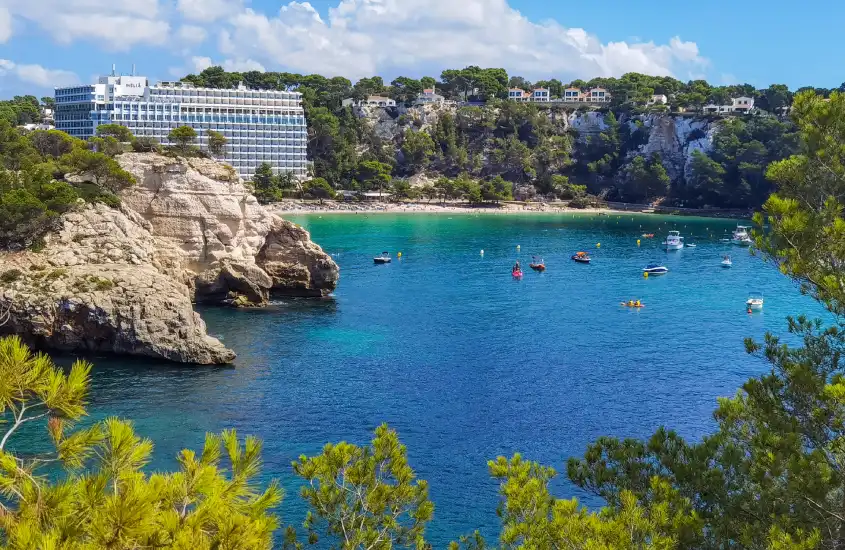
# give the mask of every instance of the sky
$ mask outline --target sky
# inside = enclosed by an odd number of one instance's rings
[[[749,83],[761,88],[777,82],[791,86],[838,87],[845,79],[840,61],[845,57],[845,42],[839,39],[845,19],[845,1],[713,0],[702,2],[623,0],[313,0],[306,2],[270,0],[0,0],[0,99],[22,94],[51,95],[54,87],[92,81],[116,64],[119,72],[129,73],[135,63],[138,73],[155,81],[176,79],[214,64],[233,70],[279,70],[356,78],[381,74],[388,82],[397,76],[438,76],[443,69],[468,66],[500,67],[531,80],[558,78],[562,81],[619,75],[632,71],[688,79],[705,78],[713,84]]]

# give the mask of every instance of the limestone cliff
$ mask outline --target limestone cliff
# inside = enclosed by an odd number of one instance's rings
[[[138,183],[120,195],[126,206],[136,212],[151,225],[152,233],[178,251],[177,263],[184,269],[185,282],[195,289],[197,301],[215,303],[226,302],[230,292],[245,296],[249,302],[260,305],[274,293],[292,296],[325,296],[335,289],[338,277],[338,268],[331,258],[311,242],[307,232],[265,210],[229,168],[207,159],[189,159],[177,161],[155,154],[126,154],[118,158],[122,167],[134,175]],[[277,276],[281,265],[286,265],[287,275]],[[280,252],[267,258],[267,248]],[[279,248],[280,239],[289,244]],[[261,265],[256,261],[260,254]]]
[[[134,175],[138,183],[121,194],[121,209],[86,204],[63,216],[59,230],[47,236],[44,251],[0,254],[0,312],[9,309],[10,321],[0,328],[0,334],[17,333],[38,347],[68,351],[88,351],[138,355],[196,364],[226,364],[236,356],[217,340],[208,336],[202,319],[193,311],[192,302],[262,306],[273,293],[296,296],[327,296],[337,285],[338,267],[304,230],[263,209],[230,168],[205,159],[175,159],[155,154],[125,154],[117,157],[122,167]]]
[[[48,237],[44,251],[8,254],[0,258],[0,309],[9,308],[10,321],[0,328],[0,334],[16,333],[37,347],[74,352],[108,352],[143,356],[197,364],[223,364],[231,362],[236,356],[217,340],[208,336],[202,319],[193,311],[189,288],[171,276],[181,269],[170,260],[176,253],[154,238],[148,227],[132,212],[95,204],[64,216],[61,229]]]
[[[707,118],[677,114],[644,114],[632,116],[620,116],[618,122],[629,126],[632,130],[641,129],[645,134],[645,143],[628,152],[627,162],[637,155],[649,156],[653,153],[659,153],[668,174],[674,183],[680,182],[689,177],[692,155],[695,150],[706,152],[711,151],[714,134],[718,131],[719,123]],[[356,108],[356,112],[379,138],[397,145],[396,157],[401,159],[401,151],[397,148],[407,127],[416,130],[429,130],[444,113],[456,114],[458,107],[454,104],[441,105],[428,105],[407,108],[403,107],[394,108],[364,107]],[[572,130],[577,140],[583,143],[607,129],[606,114],[599,111],[585,111],[562,107],[554,107],[543,111],[549,118],[555,131],[561,134]],[[574,161],[579,162],[577,149],[573,152]],[[527,197],[532,190],[523,185]]]

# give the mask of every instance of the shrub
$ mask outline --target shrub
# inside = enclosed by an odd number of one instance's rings
[[[23,274],[19,269],[10,269],[0,274],[0,282],[8,284],[18,280]]]
[[[143,136],[135,139],[132,143],[132,148],[134,152],[142,153],[157,152],[160,147],[160,143],[155,138]]]

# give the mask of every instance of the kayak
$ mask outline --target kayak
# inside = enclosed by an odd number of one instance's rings
[[[638,304],[640,305],[632,304],[629,305],[629,304],[625,302],[622,302],[619,304],[625,307],[636,308],[643,308],[646,306],[643,304]]]
[[[530,264],[529,267],[534,270],[537,271],[545,271],[546,268],[544,264]]]

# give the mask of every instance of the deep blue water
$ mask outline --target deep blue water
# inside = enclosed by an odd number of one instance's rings
[[[204,432],[231,428],[263,438],[266,475],[281,478],[288,493],[281,511],[286,523],[301,525],[305,511],[290,464],[302,453],[315,454],[328,441],[367,442],[374,428],[385,421],[398,430],[420,477],[428,480],[436,511],[428,534],[436,548],[479,527],[487,536],[497,536],[496,485],[488,479],[486,461],[514,451],[563,471],[567,457],[582,454],[587,444],[601,435],[642,437],[665,424],[694,439],[711,430],[716,397],[730,395],[749,377],[766,370],[766,363],[744,353],[743,337],[761,338],[766,330],[784,334],[787,314],[823,315],[823,310],[778,272],[744,250],[717,242],[736,222],[648,216],[520,215],[480,216],[442,215],[354,215],[295,217],[341,265],[341,284],[332,300],[287,300],[264,311],[203,310],[210,331],[239,353],[237,368],[184,368],[142,361],[98,359],[90,410],[95,419],[111,414],[135,420],[139,433],[156,441],[156,468],[174,468],[176,453],[184,446],[201,447]],[[522,281],[513,281],[509,270],[517,257],[527,266],[532,254],[543,255],[549,270],[542,274],[527,271]],[[699,247],[670,253],[658,249],[663,236],[674,227]],[[765,312],[748,315],[742,304],[752,289],[766,294]],[[562,476],[554,486],[559,496],[578,496],[592,506],[601,502],[575,490]],[[655,259],[671,268],[668,276],[643,279],[640,268]],[[374,267],[371,257],[383,250],[403,253],[402,260]],[[568,259],[577,250],[590,250],[595,262],[587,267]],[[647,307],[636,312],[619,306],[620,300],[641,299]],[[733,253],[733,270],[719,267],[723,252]],[[657,233],[637,248],[636,241],[645,232]]]

